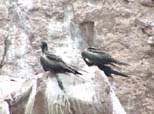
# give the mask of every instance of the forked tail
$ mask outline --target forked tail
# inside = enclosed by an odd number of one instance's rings
[[[73,68],[72,68],[68,66],[68,68],[67,68],[69,72],[73,73],[74,74],[82,75],[82,73],[81,73]]]
[[[72,69],[74,74],[82,75],[83,74],[78,71],[74,69]]]

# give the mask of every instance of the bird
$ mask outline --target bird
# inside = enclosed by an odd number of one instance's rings
[[[89,67],[90,66],[94,66],[94,65],[98,67],[99,69],[104,71],[105,75],[109,77],[112,77],[112,73],[113,74],[119,75],[124,77],[128,77],[129,76],[125,74],[118,71],[114,70],[110,67],[108,65],[116,66],[113,64],[124,65],[129,65],[126,63],[122,62],[115,59],[109,54],[93,47],[90,47],[85,50],[81,52],[81,55],[83,59]]]
[[[83,74],[79,72],[70,66],[67,65],[62,59],[62,58],[56,55],[49,52],[48,50],[48,46],[46,42],[44,40],[43,42],[42,40],[41,45],[42,54],[40,58],[40,62],[44,70],[45,71],[49,71],[57,73],[67,73],[65,72],[76,74],[81,75]]]
[[[125,65],[129,65],[126,63],[122,62],[115,59],[109,54],[93,47],[89,47],[88,49],[87,47],[87,50],[82,51],[81,54],[82,57],[88,66],[97,65],[95,66],[102,65],[113,65],[114,67],[114,64]]]

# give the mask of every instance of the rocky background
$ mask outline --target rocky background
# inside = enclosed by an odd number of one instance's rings
[[[113,79],[109,79],[112,86],[127,113],[128,114],[154,114],[154,82],[153,84],[154,78],[154,62],[153,58],[154,54],[154,48],[148,44],[149,38],[153,39],[153,31],[154,33],[153,22],[154,15],[153,12],[153,4],[152,0],[75,0],[0,0],[0,65],[1,83],[4,77],[11,77],[11,81],[14,79],[18,86],[18,80],[15,78],[19,78],[19,85],[22,86],[20,79],[27,79],[31,80],[38,77],[44,72],[39,63],[39,58],[41,54],[40,43],[43,39],[48,42],[50,50],[60,56],[63,56],[64,61],[84,69],[85,65],[79,53],[88,46],[94,46],[106,51],[119,60],[124,61],[130,64],[128,67],[121,67],[116,69],[125,72],[129,75],[129,78],[125,78],[117,76],[113,76]],[[105,110],[104,113],[112,113],[108,110],[112,107],[110,97],[106,99],[109,104],[103,106],[109,106],[110,108]],[[32,81],[26,91],[36,90],[35,86],[32,87],[35,89],[31,89]],[[36,107],[34,112],[38,114],[43,114],[41,109],[39,113],[36,111],[40,108]],[[22,112],[16,111],[17,109],[11,106],[11,110],[15,112],[24,113]],[[28,94],[23,92],[27,98]],[[102,91],[106,91],[104,87]],[[43,86],[37,86],[41,88]],[[19,107],[16,104],[15,107]],[[9,79],[6,78],[5,81]]]

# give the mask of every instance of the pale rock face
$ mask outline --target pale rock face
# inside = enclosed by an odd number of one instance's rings
[[[29,0],[20,0],[16,1],[8,1],[4,2],[0,9],[1,9],[0,14],[1,21],[0,22],[3,27],[0,32],[1,32],[1,51],[0,53],[2,57],[1,74],[2,77],[6,77],[6,75],[8,80],[1,78],[1,83],[0,87],[2,92],[0,97],[2,102],[0,112],[8,114],[8,113],[23,114],[51,114],[55,113],[62,114],[75,113],[82,114],[91,113],[91,112],[99,114],[112,114],[113,110],[112,97],[117,98],[110,95],[110,87],[108,82],[104,77],[103,73],[94,68],[88,69],[92,73],[87,73],[80,77],[78,77],[69,74],[65,75],[60,75],[58,76],[64,84],[65,89],[65,93],[60,89],[58,85],[54,74],[48,74],[53,76],[52,77],[40,74],[43,70],[39,62],[39,58],[41,54],[40,45],[41,41],[47,41],[49,46],[50,51],[62,57],[65,62],[77,67],[86,65],[85,64],[82,59],[80,54],[82,49],[83,49],[90,44],[92,45],[93,41],[94,31],[94,26],[93,19],[91,24],[87,24],[83,26],[79,24],[85,21],[83,20],[79,20],[82,22],[76,23],[75,18],[79,13],[76,7],[80,7],[78,2],[72,1],[59,1]],[[98,10],[96,6],[92,9],[88,6],[83,6],[88,9],[82,14],[84,18],[85,16],[91,15]],[[83,28],[82,35],[80,33],[80,28]],[[86,79],[83,83],[82,78]],[[73,11],[75,7],[76,11]],[[91,39],[88,42],[88,38]],[[121,104],[120,106],[121,110],[122,108]],[[90,4],[86,3],[85,5]],[[83,39],[87,39],[84,41]],[[86,36],[83,38],[81,37]],[[120,104],[119,102],[116,103]]]
[[[128,71],[130,74],[134,72],[133,77],[126,79],[116,77],[114,81],[115,81],[116,94],[118,95],[128,114],[145,112],[150,114],[153,110],[153,103],[151,102],[153,98],[152,92],[153,88],[151,81],[153,71],[148,69],[153,69],[153,59],[149,57],[153,55],[149,52],[150,48],[146,44],[147,40],[147,36],[144,35],[140,29],[139,25],[135,23],[135,20],[140,18],[153,19],[153,11],[140,5],[139,0],[135,1],[130,0],[126,1],[118,0],[119,1],[111,0],[34,0],[2,0],[0,3],[0,61],[1,75],[0,80],[4,81],[0,87],[4,93],[13,96],[7,98],[5,102],[5,96],[1,95],[2,102],[0,105],[0,111],[8,114],[10,111],[16,114],[52,114],[53,111],[59,114],[66,114],[70,113],[85,114],[95,111],[94,114],[124,114],[126,113],[116,96],[104,74],[96,68],[87,68],[80,55],[81,51],[90,46],[94,46],[106,50],[120,60],[133,64],[131,67],[122,67],[122,70]],[[42,41],[47,41],[51,52],[61,56],[66,63],[81,69],[88,71],[88,73],[80,77],[87,79],[83,84],[82,81],[78,81],[79,77],[75,78],[74,75],[68,74],[59,76],[66,88],[66,93],[60,90],[53,73],[53,77],[49,77],[44,74],[46,78],[42,77],[44,72],[40,64],[39,59],[41,54],[40,43]],[[9,77],[7,81],[2,79],[1,77],[7,77]],[[15,89],[8,89],[6,92],[4,86]],[[67,107],[64,106],[65,100],[68,101]],[[15,81],[10,81],[13,77]],[[91,85],[87,80],[91,80]],[[24,86],[28,84],[28,89]],[[82,92],[81,94],[79,93],[81,88]],[[146,96],[147,91],[149,97]],[[98,99],[94,99],[97,95]],[[17,105],[13,105],[15,101]],[[19,82],[15,79],[20,79]],[[88,108],[95,105],[93,108]],[[50,109],[51,105],[53,110]],[[75,103],[72,106],[71,103]]]

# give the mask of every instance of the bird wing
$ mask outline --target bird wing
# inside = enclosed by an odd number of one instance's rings
[[[45,53],[45,54],[48,59],[51,60],[55,60],[55,61],[64,63],[65,62],[61,59],[62,58],[58,56],[50,53],[48,52]]]
[[[53,60],[59,62],[60,63],[61,62],[62,63],[61,66],[62,67],[65,69],[69,70],[68,71],[73,73],[76,74],[82,75],[83,74],[79,72],[70,66],[65,63],[61,58],[61,57],[58,56],[50,53],[48,52],[44,53],[46,54],[46,56],[49,60]]]
[[[104,52],[99,49],[93,47],[89,47],[87,50],[90,52],[100,55],[102,55],[99,57],[103,58],[103,61],[105,61],[111,64],[111,62],[116,63],[120,65],[129,65],[129,64],[119,61],[115,59],[109,54]]]
[[[102,51],[102,50],[91,47],[87,49],[89,50],[87,51],[90,51],[94,53],[98,53],[108,57],[109,58],[111,58],[111,55]]]

